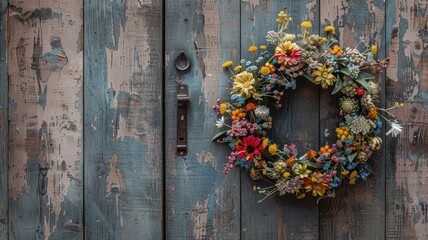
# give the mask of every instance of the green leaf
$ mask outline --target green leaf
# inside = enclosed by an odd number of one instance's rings
[[[347,156],[349,160],[349,162],[351,162],[352,163],[356,156],[358,152],[355,152]]]
[[[305,73],[304,72],[303,77],[304,77],[314,83],[315,83],[315,81],[313,77],[312,76]]]
[[[228,130],[226,130],[221,132],[220,132],[215,135],[214,136],[212,139],[212,141],[214,141],[226,134]]]
[[[335,87],[332,93],[331,94],[333,95],[340,91],[342,89],[343,85],[342,81],[339,75],[337,75],[337,78]]]
[[[339,71],[344,74],[348,76],[350,76],[350,72],[349,68],[340,68],[340,70]]]
[[[369,73],[364,72],[360,72],[357,78],[358,79],[370,80],[374,80],[375,78],[375,76]]]

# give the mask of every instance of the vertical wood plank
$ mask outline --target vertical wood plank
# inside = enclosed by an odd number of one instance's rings
[[[84,113],[85,119],[85,153],[85,185],[84,189],[85,203],[85,231],[87,239],[160,239],[162,235],[162,194],[163,190],[162,137],[163,114],[162,107],[162,1],[138,1],[130,0],[96,1],[86,0],[84,9],[85,29],[84,33],[85,53]]]
[[[337,198],[323,200],[320,204],[320,239],[384,239],[385,215],[384,209],[385,199],[385,160],[384,156],[385,150],[384,147],[372,156],[370,164],[374,170],[374,174],[364,182],[360,182],[356,185],[345,185],[338,191]],[[346,47],[356,46],[361,37],[365,37],[364,44],[369,45],[376,43],[379,49],[378,58],[384,58],[385,38],[384,34],[385,14],[385,4],[383,0],[365,0],[349,1],[333,0],[322,3],[320,12],[322,29],[329,24],[335,26],[341,46]],[[321,144],[336,142],[335,129],[338,123],[338,97],[332,97],[330,92],[322,91],[321,96],[320,122]],[[376,37],[370,42],[371,31],[377,31]],[[383,90],[384,82],[382,76],[378,79]],[[324,135],[327,128],[329,135]]]
[[[428,6],[427,2],[418,0],[410,1],[395,0],[397,1],[387,1],[387,17],[386,21],[387,37],[387,52],[391,59],[390,67],[387,72],[386,93],[387,105],[391,106],[396,102],[404,102],[405,107],[395,112],[399,120],[403,125],[403,132],[396,138],[387,138],[386,145],[387,149],[386,156],[387,161],[386,190],[387,195],[386,204],[386,238],[391,239],[428,239],[428,177],[427,173],[428,169],[428,65],[428,50],[427,46],[428,36],[427,24],[428,18],[427,12]]]
[[[242,173],[241,204],[242,239],[318,239],[318,207],[314,199],[299,200],[291,198],[277,197],[266,199],[261,204],[257,202],[264,197],[252,191],[250,177]],[[319,103],[313,100],[319,98],[318,87],[308,81],[303,80],[297,82],[297,89],[286,91],[282,108],[273,114],[273,128],[271,132],[272,139],[280,145],[295,143],[299,150],[299,156],[305,152],[305,147],[317,147],[319,132],[318,123]],[[266,35],[267,31],[278,29],[275,20],[279,11],[286,7],[293,21],[290,25],[290,32],[297,33],[301,31],[300,22],[310,20],[313,24],[311,31],[318,33],[319,13],[319,0],[292,1],[246,0],[241,3],[241,45],[242,57],[246,59],[253,59],[247,49],[251,45],[266,45]]]
[[[8,0],[0,0],[0,239],[8,239],[8,166],[8,97],[8,78],[6,57],[7,53],[6,30],[7,32],[6,23]]]
[[[212,109],[218,98],[229,99],[229,92],[226,88],[229,84],[228,80],[229,74],[221,66],[224,61],[228,60],[239,61],[239,38],[240,22],[239,17],[240,9],[238,0],[168,0],[165,7],[166,61],[166,175],[166,239],[240,239],[240,209],[239,202],[240,192],[239,171],[232,171],[228,176],[224,176],[222,172],[228,151],[227,146],[212,143],[211,138],[219,131],[215,127],[216,115]],[[188,116],[188,154],[184,157],[176,157],[176,89],[178,83],[189,84],[190,102]],[[191,69],[183,73],[174,68],[174,60],[182,51],[189,57],[192,63]]]
[[[53,0],[28,1],[10,0],[9,4],[8,31],[8,69],[10,78],[9,97],[10,136],[9,141],[9,234],[11,239],[78,239],[83,237],[82,214],[82,80],[83,57],[81,32],[82,28],[82,1]]]

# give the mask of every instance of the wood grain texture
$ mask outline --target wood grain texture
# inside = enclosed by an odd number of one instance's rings
[[[427,49],[428,36],[427,25],[428,17],[427,12],[428,6],[427,2],[418,0],[410,1],[400,1],[387,1],[386,37],[387,41],[387,52],[391,59],[390,67],[387,72],[387,82],[386,91],[387,105],[391,106],[396,102],[404,102],[405,108],[394,111],[404,128],[402,133],[396,138],[387,138],[386,147],[387,170],[386,183],[386,238],[391,239],[428,239],[428,177],[427,173],[428,169],[428,78],[428,54]]]
[[[364,182],[360,182],[354,186],[346,185],[338,193],[338,198],[325,200],[320,203],[320,225],[321,239],[384,239],[385,215],[384,209],[385,199],[385,160],[384,155],[385,149],[384,147],[373,155],[370,164],[374,170],[374,174]],[[383,0],[366,0],[348,1],[335,0],[324,2],[321,6],[321,17],[322,29],[328,25],[334,25],[336,29],[342,47],[354,46],[364,37],[362,48],[376,44],[379,50],[377,58],[382,59],[385,55],[384,49],[385,43],[385,4]],[[321,115],[320,119],[321,143],[327,142],[331,143],[336,140],[335,129],[338,123],[338,109],[337,98],[331,96],[330,92],[323,91],[321,95]],[[380,86],[384,90],[384,83],[383,76],[379,76]],[[372,35],[374,31],[378,31],[376,35]],[[329,134],[325,135],[326,128]]]
[[[0,239],[8,239],[8,166],[8,103],[8,83],[7,60],[6,61],[7,49],[6,35],[7,27],[6,21],[8,0],[0,0]]]
[[[8,69],[10,78],[9,97],[9,116],[10,120],[9,131],[10,135],[9,142],[9,234],[11,239],[77,239],[83,237],[82,214],[82,82],[83,58],[82,43],[79,34],[82,29],[82,1],[60,1],[42,0],[40,1],[9,1],[8,22]],[[40,163],[48,168],[45,176],[41,179]]]
[[[165,66],[166,104],[166,239],[240,239],[240,192],[239,171],[232,171],[228,176],[224,176],[222,172],[228,151],[227,146],[213,143],[210,140],[218,130],[214,126],[216,116],[212,108],[216,103],[218,98],[228,99],[229,95],[227,90],[229,73],[222,69],[221,64],[227,60],[239,61],[239,32],[240,28],[239,13],[239,1],[233,0],[167,0],[165,8],[166,60]],[[188,154],[184,157],[176,157],[176,89],[178,83],[189,84],[190,103],[188,113]],[[185,72],[180,72],[174,68],[174,60],[182,51],[189,57],[192,63],[191,68]]]
[[[243,173],[241,179],[242,184],[241,191],[241,205],[242,239],[318,239],[318,207],[314,199],[299,200],[292,198],[276,197],[267,199],[261,203],[257,202],[264,197],[252,191],[249,175]],[[303,80],[297,82],[297,90],[287,90],[283,99],[283,107],[273,113],[273,127],[271,134],[272,139],[280,145],[295,143],[299,150],[299,154],[303,154],[308,147],[317,147],[319,134],[318,121],[312,121],[319,118],[319,103],[312,100],[320,98],[318,88],[308,81]],[[279,11],[286,7],[293,21],[290,25],[290,32],[296,33],[301,31],[300,23],[307,20],[313,23],[312,31],[318,33],[319,14],[318,10],[319,4],[317,0],[294,1],[283,1],[253,0],[251,1],[242,1],[241,14],[241,43],[242,59],[252,59],[253,54],[248,52],[248,47],[253,44],[258,46],[266,44],[266,31],[277,30],[276,18]]]
[[[162,195],[163,191],[162,136],[163,113],[162,106],[162,1],[123,1],[119,0],[107,1],[96,1],[86,0],[84,9],[85,76],[84,90],[85,104],[84,112],[85,120],[85,154],[85,186],[84,190],[85,200],[85,231],[87,239],[162,239]]]

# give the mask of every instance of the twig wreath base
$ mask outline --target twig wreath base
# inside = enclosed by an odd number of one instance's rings
[[[233,61],[226,61],[222,66],[229,69],[232,75],[231,97],[229,101],[219,100],[214,109],[220,117],[215,126],[226,129],[213,136],[213,141],[229,144],[231,151],[224,166],[225,175],[236,166],[243,168],[253,180],[264,179],[271,184],[266,187],[253,186],[254,190],[269,197],[276,195],[295,195],[299,200],[309,194],[319,199],[335,196],[335,191],[345,180],[351,185],[365,179],[373,173],[369,164],[370,156],[381,148],[382,140],[380,136],[382,125],[381,117],[392,128],[386,133],[395,137],[402,128],[390,111],[404,104],[397,103],[390,109],[379,108],[379,87],[376,78],[389,63],[389,59],[377,60],[377,48],[372,37],[367,40],[363,38],[354,48],[340,46],[339,42],[334,37],[336,29],[332,26],[325,27],[326,37],[309,33],[313,24],[306,21],[301,23],[302,33],[296,35],[285,32],[292,19],[282,10],[276,20],[279,30],[267,32],[268,46],[250,46],[248,50],[254,54],[254,59],[250,61],[242,59],[239,65],[233,67]],[[273,120],[270,115],[271,109],[281,109],[281,97],[290,89],[295,89],[297,81],[309,80],[325,89],[333,88],[332,94],[340,94],[338,105],[339,123],[335,130],[337,141],[332,144],[327,144],[319,149],[311,149],[299,156],[296,146],[292,144],[279,145],[267,137],[267,131],[272,128]],[[366,48],[361,52],[359,48]]]

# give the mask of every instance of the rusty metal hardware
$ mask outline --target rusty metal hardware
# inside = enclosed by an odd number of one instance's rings
[[[188,105],[190,101],[189,95],[188,92],[188,87],[189,86],[180,84],[177,88],[177,155],[179,156],[183,156],[187,155],[187,115]]]
[[[191,61],[190,60],[183,51],[176,57],[176,58],[174,63],[176,68],[181,71],[185,71],[185,70],[189,69],[190,65],[191,65]]]
[[[45,195],[47,192],[47,177],[46,177],[48,169],[49,169],[48,163],[47,161],[43,161],[39,163],[39,178],[38,180],[39,192],[41,195]]]

